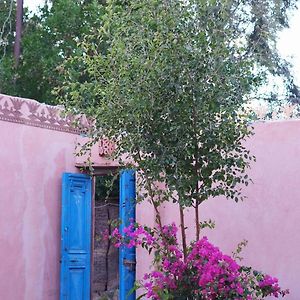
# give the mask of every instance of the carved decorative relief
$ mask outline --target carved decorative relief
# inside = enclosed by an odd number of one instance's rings
[[[107,139],[100,139],[98,143],[98,150],[99,156],[106,156],[110,155],[114,152],[115,148],[115,146],[112,142]]]
[[[67,115],[63,114],[63,109],[57,106],[52,106],[40,103],[36,101],[3,95],[0,94],[0,120],[10,122],[28,125],[31,126],[72,133],[80,133],[87,130],[89,126],[89,123],[85,117],[81,116],[74,117],[73,115]]]
[[[10,122],[22,124],[30,126],[39,127],[57,131],[62,131],[76,134],[86,132],[91,126],[92,122],[83,116],[64,115],[62,107],[56,106],[52,106],[40,103],[36,101],[32,100],[9,96],[0,94],[0,120]],[[255,113],[258,119],[264,120],[299,119],[299,110],[296,105],[286,104],[270,111],[267,104],[262,104],[249,107],[249,110]],[[99,156],[105,156],[109,155],[114,151],[115,147],[108,139],[99,140]]]

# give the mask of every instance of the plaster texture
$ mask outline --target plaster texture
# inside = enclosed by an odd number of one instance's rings
[[[87,157],[79,157],[75,156],[76,149],[75,145],[84,142],[87,138],[80,137],[77,129],[72,127],[73,117],[65,117],[60,114],[61,108],[52,107],[33,100],[14,97],[0,94],[0,175],[0,256],[2,261],[0,271],[0,300],[13,300],[17,299],[28,300],[58,300],[60,284],[60,235],[61,213],[61,180],[63,172],[79,173]],[[102,141],[101,145],[96,144],[92,149],[91,159],[96,167],[101,167],[105,172],[110,169],[116,167],[116,163],[99,156],[100,146],[103,154],[110,150],[110,145]]]
[[[75,144],[83,141],[70,126],[70,123],[56,117],[51,107],[41,107],[34,101],[0,95],[0,138],[1,142],[0,153],[0,254],[1,258],[0,279],[0,299],[7,300],[21,299],[26,300],[59,300],[61,185],[61,176],[63,172],[79,172],[75,165],[82,166],[84,158],[74,158]],[[229,255],[241,240],[246,239],[250,242],[243,253],[245,263],[279,278],[282,286],[290,289],[291,293],[285,300],[300,300],[300,286],[298,278],[300,271],[300,221],[300,121],[259,123],[255,125],[255,135],[246,143],[258,161],[253,164],[249,174],[254,183],[243,190],[249,199],[237,204],[222,198],[209,200],[200,207],[200,216],[202,220],[212,219],[216,221],[216,228],[212,230],[203,230],[202,235],[207,235],[209,239]],[[137,205],[137,221],[155,226],[155,219],[153,209],[147,202]],[[137,276],[138,280],[151,266],[151,260],[143,250],[137,249]],[[92,148],[92,162],[105,170],[117,167],[117,163],[107,161],[99,156],[99,148]],[[177,206],[167,205],[161,209],[162,218],[166,224],[179,219]],[[191,210],[186,216],[186,223],[192,227],[194,216]],[[192,230],[187,235],[192,239]],[[104,149],[109,149],[110,145],[104,145]]]
[[[216,228],[212,230],[206,228],[202,232],[202,236],[206,236],[225,253],[230,254],[236,249],[237,244],[244,239],[248,240],[248,244],[242,253],[243,259],[242,264],[249,265],[278,278],[282,287],[290,289],[290,294],[283,299],[290,300],[300,300],[300,290],[299,278],[300,270],[300,257],[299,253],[300,245],[300,145],[300,121],[280,121],[255,124],[255,135],[247,142],[247,146],[256,157],[256,162],[252,164],[251,170],[248,172],[254,183],[243,189],[244,193],[248,198],[244,201],[239,203],[221,198],[211,199],[201,205],[199,210],[201,221],[211,219],[216,222]],[[169,203],[161,209],[161,214],[165,224],[170,223],[174,220],[179,220],[178,208]],[[139,208],[138,217],[145,223],[154,224],[154,212],[144,204]],[[142,279],[142,274],[148,271],[150,263],[146,264],[145,255],[142,250],[138,250],[138,277]],[[194,225],[194,213],[191,209],[185,216],[186,223],[191,229]],[[194,239],[194,230],[189,230],[188,235],[189,240]]]
[[[38,300],[59,299],[60,242],[61,176],[63,172],[78,172],[75,167],[74,153],[74,134],[0,121],[0,134],[1,144],[0,153],[1,171],[0,189],[1,193],[0,210],[0,253],[1,257],[0,280],[0,299],[7,300],[19,299],[26,300]]]

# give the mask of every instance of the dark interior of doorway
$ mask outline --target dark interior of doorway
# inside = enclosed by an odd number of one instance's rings
[[[118,258],[118,249],[113,246],[109,240],[103,237],[103,233],[108,234],[112,231],[114,224],[119,219],[119,179],[112,175],[103,175],[99,176],[95,176],[95,185],[94,200],[93,217],[94,223],[93,238],[92,273],[92,300],[117,300],[118,298],[119,279]]]

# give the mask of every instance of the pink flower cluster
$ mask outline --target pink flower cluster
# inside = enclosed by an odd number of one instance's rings
[[[204,299],[214,299],[218,296],[230,297],[234,294],[238,298],[244,294],[244,290],[239,280],[240,275],[239,271],[240,267],[232,258],[224,254],[216,247],[209,243],[207,238],[204,237],[193,245],[187,259],[188,268],[191,270],[194,275],[193,281],[198,284]]]
[[[267,275],[263,275],[263,278],[259,280],[258,284],[264,294],[271,295],[275,296],[277,299],[280,295],[283,296],[289,294],[289,290],[282,290],[279,285],[278,283],[278,279],[269,275],[265,274]]]
[[[210,243],[206,236],[192,245],[185,261],[183,255],[180,249],[175,244],[168,247],[168,258],[163,258],[159,271],[152,272],[144,276],[144,286],[147,291],[146,296],[151,299],[161,299],[164,291],[173,294],[178,297],[183,295],[187,298],[209,300],[221,299],[232,300],[244,299],[248,300],[261,299],[267,296],[272,295],[276,297],[286,295],[288,291],[284,291],[278,286],[278,279],[256,272],[261,281],[256,278],[250,270],[252,268],[246,268],[246,272],[229,256],[224,254],[216,247]]]
[[[172,224],[168,225],[164,225],[162,228],[162,234],[167,237],[174,238],[176,239],[177,234],[178,230],[178,229],[175,223],[173,222]]]
[[[123,230],[123,237],[117,229],[114,230],[111,236],[114,240],[117,247],[123,245],[129,248],[140,245],[150,251],[154,249],[157,270],[144,275],[142,284],[146,291],[146,297],[150,299],[171,299],[232,300],[259,300],[271,295],[276,297],[288,295],[288,290],[283,290],[279,287],[277,279],[253,270],[249,267],[240,266],[229,256],[224,254],[204,237],[200,240],[190,245],[185,258],[177,240],[177,228],[175,224],[167,225],[157,229],[152,229],[133,223]]]
[[[151,233],[144,227],[140,225],[135,223],[131,223],[129,226],[124,228],[123,231],[123,237],[122,235],[116,227],[111,234],[111,238],[115,241],[114,242],[115,247],[125,246],[129,248],[135,247],[140,245],[145,246],[145,245],[150,246],[152,246],[155,241],[155,239]]]

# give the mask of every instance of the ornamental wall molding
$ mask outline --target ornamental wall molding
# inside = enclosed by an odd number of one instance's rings
[[[58,131],[66,132],[76,134],[87,132],[91,126],[86,117],[82,116],[66,115],[62,107],[48,105],[32,100],[0,94],[0,120],[15,123]],[[257,105],[252,105],[248,108],[249,112],[252,111],[256,116],[258,120],[278,120],[299,119],[299,106],[290,104],[281,105],[274,109],[270,110],[270,107],[265,103]],[[113,151],[113,145],[105,140],[99,143],[99,153],[101,156],[105,156]]]
[[[29,126],[44,128],[52,130],[77,134],[87,131],[89,123],[85,117],[83,116],[66,115],[61,107],[48,105],[32,100],[0,94],[0,120],[14,123],[23,124]]]
[[[100,157],[104,157],[112,155],[115,150],[115,144],[111,141],[109,139],[103,138],[98,141],[98,152]]]

